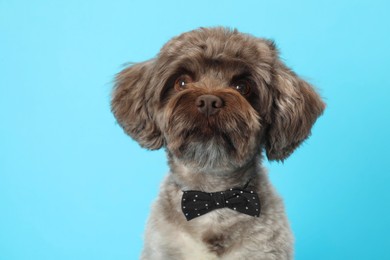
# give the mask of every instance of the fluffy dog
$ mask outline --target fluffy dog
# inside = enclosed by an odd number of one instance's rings
[[[183,34],[169,41],[161,50],[156,58],[130,66],[117,75],[112,102],[112,110],[117,120],[126,132],[143,147],[154,150],[164,147],[168,157],[170,172],[164,181],[148,222],[142,259],[235,259],[293,259],[293,239],[285,213],[283,203],[272,187],[261,164],[263,151],[269,160],[283,161],[310,135],[311,127],[324,110],[325,105],[312,86],[300,78],[280,61],[275,44],[271,41],[223,28],[201,28]]]

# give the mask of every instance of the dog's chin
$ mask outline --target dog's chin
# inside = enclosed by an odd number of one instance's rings
[[[169,150],[170,154],[174,156],[175,160],[195,170],[201,171],[228,170],[239,168],[249,162],[258,152],[260,146],[255,135],[246,139],[242,138],[237,139],[237,135],[234,140],[226,133],[222,133],[214,131],[211,129],[204,129],[191,135],[187,135],[185,139],[178,136],[172,136],[170,139],[176,140],[175,145],[170,145],[170,142],[167,143],[167,149]],[[181,140],[181,144],[176,143]]]

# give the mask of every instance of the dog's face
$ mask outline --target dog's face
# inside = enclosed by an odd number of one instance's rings
[[[279,60],[277,50],[271,41],[256,38],[239,32],[221,28],[201,29],[179,35],[166,44],[155,59],[133,65],[118,74],[112,102],[112,110],[118,121],[128,134],[145,147],[151,149],[159,149],[164,145],[173,158],[189,166],[200,169],[209,168],[229,168],[240,167],[260,153],[264,148],[269,160],[282,160],[289,156],[296,147],[309,136],[311,128],[318,116],[323,112],[324,104],[312,87],[290,70]]]

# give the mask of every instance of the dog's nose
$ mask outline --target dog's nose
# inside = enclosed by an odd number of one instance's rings
[[[223,103],[222,99],[217,96],[213,95],[200,95],[196,100],[196,105],[199,111],[207,116],[213,115],[214,114],[219,111],[219,109],[223,107]]]

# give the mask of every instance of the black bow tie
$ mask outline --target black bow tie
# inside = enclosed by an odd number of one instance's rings
[[[213,210],[226,207],[233,210],[249,215],[256,217],[259,217],[260,211],[260,202],[257,194],[253,191],[242,189],[236,188],[231,190],[209,193],[198,191],[184,191],[182,198],[182,210],[187,220],[187,221],[205,214]]]

